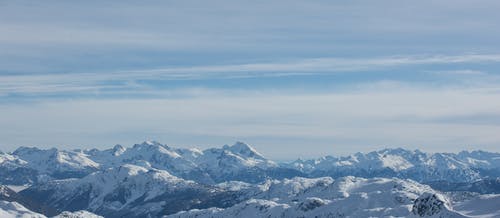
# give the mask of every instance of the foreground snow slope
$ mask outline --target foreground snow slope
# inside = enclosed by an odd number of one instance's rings
[[[33,212],[29,210],[20,204],[16,202],[0,201],[0,217],[5,218],[45,218],[47,217],[43,215],[38,213]]]
[[[16,202],[0,201],[0,217],[3,218],[47,218],[45,215],[31,211],[20,204]],[[66,211],[52,218],[104,218],[94,214],[87,211],[82,211],[70,212]]]
[[[314,179],[298,178],[269,181],[261,185],[256,186],[239,186],[243,192],[247,191],[252,193],[252,198],[246,201],[225,209],[215,208],[182,212],[167,217],[421,217],[466,217],[453,209],[447,197],[425,185],[420,184],[410,180],[390,179],[379,178],[367,179],[352,177],[346,177],[335,180],[328,177]]]

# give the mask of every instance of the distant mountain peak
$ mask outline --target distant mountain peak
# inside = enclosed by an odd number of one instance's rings
[[[118,156],[122,154],[126,151],[126,147],[125,149],[122,145],[118,144],[114,146],[112,150],[113,151],[113,155],[116,156]]]
[[[223,148],[224,150],[228,150],[234,153],[242,155],[246,157],[254,158],[259,159],[265,159],[263,155],[261,154],[255,149],[249,145],[243,142],[239,141],[236,142],[236,143],[231,146],[227,145],[224,145]]]
[[[35,152],[39,152],[42,151],[42,150],[36,147],[32,147],[22,146],[18,148],[11,154],[18,155],[23,154],[27,154]]]
[[[145,141],[141,144],[144,145],[150,145],[165,146],[157,141],[152,140],[148,140],[146,141]]]
[[[162,144],[157,141],[153,141],[150,140],[146,141],[145,141],[139,144],[135,144],[133,147],[134,149],[149,148],[165,148],[167,149],[170,148],[166,145]]]

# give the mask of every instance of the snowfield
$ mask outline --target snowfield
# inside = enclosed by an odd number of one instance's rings
[[[254,198],[225,209],[219,208],[212,208],[201,210],[184,211],[167,217],[287,217],[468,217],[465,215],[452,209],[452,204],[446,196],[426,186],[410,180],[390,179],[381,178],[367,179],[352,177],[345,177],[337,180],[326,178],[311,179],[303,178],[294,178],[290,180],[274,181],[258,186],[260,192],[251,196]],[[251,188],[246,188],[253,192]]]

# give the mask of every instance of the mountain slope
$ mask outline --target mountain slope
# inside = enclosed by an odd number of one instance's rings
[[[77,178],[82,177],[98,170],[100,165],[88,158],[84,153],[72,151],[59,150],[55,148],[44,150],[32,147],[20,147],[11,154],[26,162],[26,166],[31,169],[36,170],[39,175],[46,175],[57,179],[72,178]]]
[[[101,172],[94,173],[81,179],[58,180],[34,186],[22,191],[20,194],[26,197],[36,199],[46,205],[64,211],[86,210],[109,217],[135,216],[151,216],[156,217],[160,215],[172,213],[182,210],[197,208],[205,208],[215,206],[223,207],[233,202],[232,192],[224,192],[219,189],[203,185],[176,177],[165,171],[128,164]]]
[[[274,162],[265,158],[253,148],[247,144],[238,142],[231,146],[226,145],[221,148],[212,148],[204,150],[175,148],[153,141],[148,141],[135,145],[131,148],[116,147],[110,150],[99,151],[95,149],[84,151],[88,156],[91,159],[104,167],[110,167],[119,166],[123,164],[133,164],[138,165],[147,164],[154,168],[167,171],[175,176],[205,184],[213,184],[226,181],[236,180],[250,182],[260,182],[269,177],[289,177],[300,175],[300,172],[292,169],[282,168]]]
[[[454,205],[455,210],[472,217],[481,217],[485,218],[489,217],[493,218],[496,217],[500,217],[500,195],[482,195],[469,199],[465,201],[459,202]]]
[[[26,208],[22,205],[16,202],[12,202],[4,201],[0,200],[0,217],[5,218],[47,218],[45,215],[38,213],[32,211]],[[78,211],[76,212],[64,212],[52,218],[104,218],[102,217],[86,211]]]
[[[329,176],[336,178],[347,176],[355,176],[368,178],[377,177],[387,177],[408,178],[425,183],[444,181],[449,182],[464,182],[468,183],[484,179],[495,179],[500,176],[500,154],[482,151],[462,152],[457,154],[447,153],[425,153],[418,150],[413,151],[402,149],[387,149],[366,153],[358,153],[344,157],[325,156],[321,158],[309,160],[298,160],[291,163],[278,164],[266,158],[249,145],[242,142],[238,142],[231,146],[226,145],[221,148],[211,148],[204,150],[195,149],[175,148],[156,142],[147,141],[128,148],[118,145],[110,149],[102,150],[93,149],[68,151],[55,149],[44,149],[21,147],[11,154],[5,153],[0,153],[0,184],[16,185],[33,184],[47,180],[71,178],[81,178],[91,173],[127,164],[144,166],[166,171],[177,177],[198,182],[204,184],[215,184],[228,181],[241,181],[253,183],[258,183],[270,178],[282,179],[296,176],[309,177],[316,177]]]
[[[47,217],[42,214],[36,213],[32,211],[29,210],[20,204],[16,202],[12,202],[4,201],[0,200],[0,217],[5,218],[45,218]]]
[[[346,177],[335,180],[328,177],[314,179],[298,178],[269,181],[257,187],[257,194],[255,187],[246,187],[242,189],[254,193],[251,199],[228,208],[212,208],[201,210],[193,210],[172,215],[167,217],[422,217],[465,217],[461,214],[452,210],[451,204],[445,196],[427,186],[408,180],[375,178],[371,179],[365,179],[353,177]]]

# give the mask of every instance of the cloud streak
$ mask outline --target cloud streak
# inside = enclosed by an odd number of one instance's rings
[[[436,65],[500,63],[500,54],[468,54],[466,55],[443,55],[421,56],[399,56],[368,58],[323,58],[294,60],[283,62],[274,62],[243,64],[228,65],[160,68],[156,69],[130,70],[107,72],[94,72],[55,74],[0,75],[0,95],[17,94],[33,95],[50,93],[54,94],[66,92],[78,93],[83,92],[107,92],[120,91],[133,89],[137,91],[146,91],[152,89],[146,84],[138,84],[137,81],[203,80],[224,79],[267,78],[280,77],[324,75],[349,72],[362,72],[371,73],[378,70],[395,69],[403,67]],[[476,71],[452,71],[456,74],[472,76],[478,75]],[[440,71],[449,73],[450,71]]]

